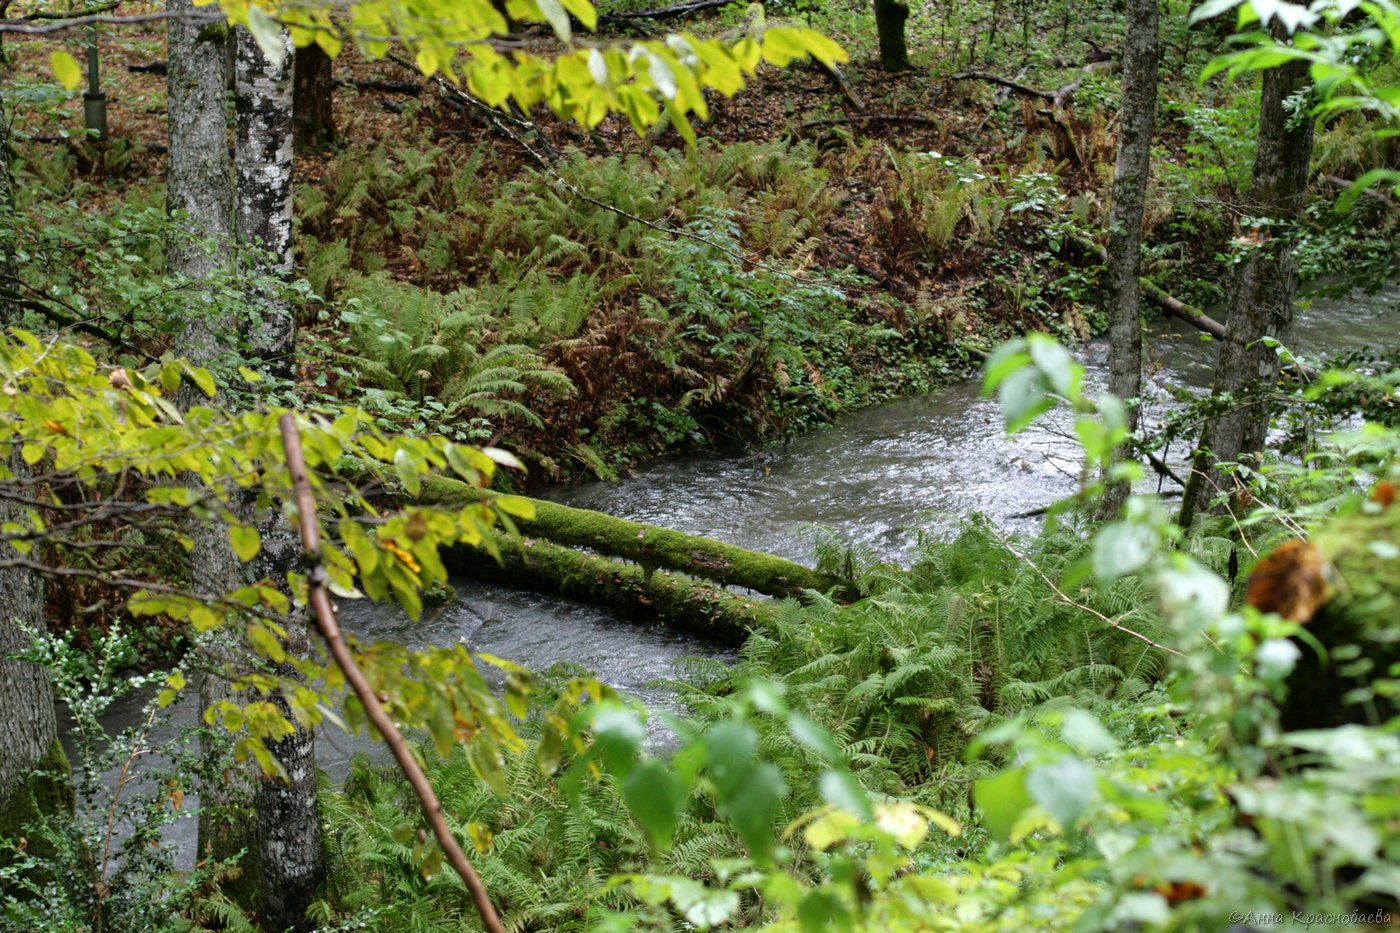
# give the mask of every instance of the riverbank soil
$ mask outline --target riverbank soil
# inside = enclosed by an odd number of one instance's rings
[[[837,75],[805,62],[781,70],[763,66],[731,100],[715,95],[693,148],[664,124],[640,138],[621,115],[588,129],[543,112],[490,120],[468,99],[389,60],[367,61],[348,53],[334,63],[335,142],[297,155],[298,268],[310,286],[299,307],[302,400],[365,404],[396,430],[439,432],[514,450],[529,467],[526,486],[587,475],[613,476],[640,458],[690,446],[757,442],[827,421],[842,411],[927,388],[966,371],[1000,339],[1034,328],[1077,340],[1100,328],[1099,259],[1076,245],[1102,229],[1114,156],[1122,21],[1110,10],[1070,8],[1038,18],[1000,6],[918,11],[907,24],[912,68],[891,74],[881,68],[869,5],[837,0],[821,5],[730,6],[658,25],[731,38],[782,22],[809,24],[842,42],[852,57]],[[111,139],[93,143],[80,134],[82,95],[58,90],[46,63],[55,49],[81,54],[85,33],[7,41],[20,210],[39,224],[73,224],[75,240],[101,229],[127,243],[134,280],[159,274],[165,138],[164,33],[156,27],[104,27],[98,39]],[[1146,273],[1180,298],[1202,305],[1218,296],[1239,234],[1234,205],[1249,182],[1256,92],[1249,82],[1196,84],[1198,68],[1223,46],[1215,31],[1188,29],[1185,6],[1172,3],[1165,19],[1160,131],[1147,213]],[[83,287],[83,257],[70,287],[97,327],[138,351],[159,356],[177,325],[138,298],[98,294]],[[1385,249],[1392,219],[1379,201],[1340,222],[1324,210],[1333,188],[1319,185],[1304,266],[1341,253],[1363,259]],[[1373,141],[1347,116],[1321,129],[1314,175],[1347,178],[1395,161],[1395,141]],[[648,21],[612,19],[597,41],[625,42]],[[549,40],[537,29],[518,38],[544,50]]]

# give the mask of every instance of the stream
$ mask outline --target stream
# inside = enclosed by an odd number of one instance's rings
[[[1074,491],[1079,480],[1079,450],[1065,421],[1049,416],[1015,438],[1005,437],[996,400],[982,398],[976,380],[850,414],[833,425],[775,447],[728,456],[698,453],[656,460],[619,483],[598,482],[545,491],[542,498],[710,537],[805,562],[811,557],[811,534],[803,527],[816,522],[887,560],[907,563],[921,533],[946,534],[964,516],[979,511],[1007,530],[1033,534],[1040,519],[1022,516]],[[654,707],[674,703],[662,680],[676,677],[688,657],[733,662],[734,649],[684,633],[620,620],[606,611],[560,599],[467,580],[453,580],[460,598],[416,623],[383,606],[342,604],[346,628],[367,639],[392,639],[411,645],[446,644],[463,639],[476,650],[507,658],[540,673],[562,662],[595,672],[600,679]],[[1294,343],[1298,348],[1327,355],[1400,347],[1400,283],[1375,296],[1318,300],[1299,312]],[[1170,398],[1160,389],[1168,383],[1204,391],[1211,377],[1215,349],[1184,323],[1160,320],[1147,348],[1155,397]],[[333,781],[344,777],[351,757],[366,746],[331,728],[318,735],[318,758]],[[165,838],[189,861],[194,857],[195,820],[186,818],[170,826]],[[1078,354],[1098,382],[1104,381],[1106,345],[1098,341]],[[142,704],[134,700],[118,705],[106,719],[113,732],[134,724]],[[193,691],[175,709],[175,721],[193,721]],[[1164,414],[1169,403],[1156,399],[1143,410],[1148,423]],[[1185,451],[1168,452],[1167,460],[1179,463]]]

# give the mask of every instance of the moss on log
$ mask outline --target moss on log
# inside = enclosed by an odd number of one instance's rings
[[[647,577],[655,568],[665,568],[725,585],[742,587],[772,596],[790,596],[809,588],[824,593],[835,590],[838,596],[851,596],[849,582],[788,560],[661,527],[618,518],[601,513],[532,499],[537,514],[534,519],[515,522],[522,534],[554,544],[581,547],[638,563]],[[426,504],[463,505],[496,495],[446,477],[427,477],[417,500]]]
[[[492,538],[503,559],[499,562],[482,547],[456,546],[444,552],[444,564],[452,571],[526,587],[608,607],[624,617],[658,621],[721,640],[740,643],[753,628],[767,627],[772,619],[772,603],[761,599],[746,599],[702,583],[665,572],[648,572],[641,568],[543,541],[530,539],[519,540],[497,533]]]

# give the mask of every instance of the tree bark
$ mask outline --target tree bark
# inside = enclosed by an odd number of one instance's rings
[[[168,272],[196,284],[206,283],[232,266],[233,173],[229,158],[225,68],[230,37],[224,24],[195,24],[175,19],[168,24],[168,133],[167,204],[173,230],[167,245]],[[223,861],[243,852],[239,876],[225,883],[225,894],[251,908],[257,897],[256,847],[254,829],[245,816],[253,802],[253,786],[247,769],[229,768],[220,782],[201,788],[198,845],[201,856]],[[211,365],[236,354],[239,330],[236,310],[216,302],[192,300],[183,330],[176,335],[173,350],[197,365]],[[195,542],[189,557],[192,589],[204,596],[223,595],[245,584],[247,571],[232,549],[223,523],[199,520],[188,529]],[[201,645],[202,662],[208,671],[199,684],[200,715],[220,701],[237,701],[229,678],[213,671],[233,672],[247,667],[250,655],[241,635],[233,628],[215,633]],[[182,386],[176,399],[183,410],[209,401],[192,385]],[[208,735],[201,740],[205,756],[221,755],[223,748]],[[192,0],[169,0],[172,13],[193,10]]]
[[[1135,431],[1140,418],[1136,403],[1141,393],[1141,357],[1142,347],[1140,301],[1141,236],[1157,98],[1158,0],[1128,0],[1119,135],[1107,239],[1110,312],[1109,391],[1128,403],[1129,431]],[[1130,491],[1127,482],[1115,482],[1108,486],[1099,514],[1102,519],[1114,516],[1122,509]]]
[[[258,319],[245,334],[270,375],[289,380],[295,376],[295,332],[292,308],[279,284],[290,280],[293,269],[292,232],[292,168],[293,146],[292,93],[293,51],[289,34],[284,31],[282,60],[274,67],[247,29],[236,29],[238,43],[235,164],[236,188],[235,228],[239,247],[249,258],[244,261],[268,280],[249,295]]]
[[[1207,426],[1183,502],[1180,524],[1187,528],[1196,512],[1204,510],[1219,491],[1230,488],[1231,481],[1218,465],[1256,458],[1263,449],[1270,421],[1270,408],[1262,398],[1244,399],[1251,392],[1266,392],[1277,384],[1281,364],[1275,349],[1262,343],[1265,337],[1287,344],[1291,339],[1298,275],[1293,232],[1304,205],[1315,123],[1305,99],[1300,110],[1294,106],[1297,95],[1309,89],[1307,62],[1293,62],[1263,71],[1260,126],[1250,191],[1242,215],[1264,221],[1246,257],[1236,264],[1229,291],[1225,339],[1220,342],[1213,391],[1218,398],[1228,396],[1237,403]]]
[[[0,326],[12,326],[18,323],[21,312],[18,296],[18,286],[17,271],[12,258],[15,231],[13,225],[14,194],[11,167],[9,119],[4,107],[3,97],[0,97]]]
[[[54,699],[47,670],[38,665],[8,657],[31,647],[21,623],[38,632],[45,626],[43,581],[33,570],[18,567],[0,569],[0,837],[14,837],[29,823],[73,805],[71,786],[60,775],[67,770],[67,761],[58,742]],[[15,239],[13,223],[14,197],[9,145],[9,121],[0,96],[0,330],[12,327],[20,322],[21,309],[17,297],[18,282],[12,256]],[[25,481],[32,474],[15,444],[0,445],[13,481]],[[0,525],[20,518],[18,506],[0,497]],[[34,777],[35,769],[52,772],[51,777]]]
[[[289,380],[295,377],[295,335],[293,310],[282,286],[290,280],[293,268],[292,231],[292,163],[294,130],[292,94],[294,54],[289,33],[282,31],[282,58],[274,65],[247,30],[239,27],[236,74],[235,225],[237,240],[250,268],[261,275],[247,296],[261,321],[246,336],[269,374]],[[306,913],[325,874],[316,797],[314,736],[298,723],[295,733],[268,746],[288,778],[264,777],[257,782],[256,796],[262,928],[271,931],[311,929]],[[298,546],[278,505],[257,519],[263,545],[252,566],[254,578],[284,581],[286,572],[297,566]],[[307,644],[303,619],[286,620],[289,653],[305,655]],[[280,673],[293,674],[289,665]]]
[[[61,806],[54,783],[30,775],[56,748],[59,756],[54,699],[46,668],[30,662],[10,659],[10,655],[29,649],[30,641],[20,624],[39,632],[45,625],[42,579],[33,571],[23,568],[0,568],[0,836],[14,836],[29,823]],[[31,473],[15,445],[7,444],[0,448],[5,453],[13,478],[22,482]],[[19,519],[19,508],[0,497],[0,523]],[[13,553],[9,545],[0,545],[5,552]],[[69,795],[66,804],[71,811],[72,801]]]
[[[892,72],[907,70],[910,66],[906,42],[905,24],[910,12],[907,4],[898,0],[874,0],[874,12],[878,35],[880,63],[884,70]]]
[[[296,49],[294,67],[293,109],[296,145],[300,148],[321,148],[335,139],[332,60],[320,46],[312,44]]]

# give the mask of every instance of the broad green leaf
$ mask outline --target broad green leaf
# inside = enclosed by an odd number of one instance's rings
[[[261,545],[261,538],[258,529],[251,525],[234,525],[229,528],[230,541],[234,552],[244,563],[250,561],[259,552]]]
[[[670,898],[677,910],[681,912],[689,923],[704,931],[728,922],[739,909],[739,893],[726,890],[713,890],[699,882],[685,878],[670,878]]]
[[[624,798],[633,815],[642,826],[655,849],[661,852],[669,851],[681,810],[685,803],[686,793],[681,783],[661,762],[649,760],[635,767],[622,784]]]
[[[1122,521],[1107,525],[1096,535],[1093,542],[1092,561],[1095,575],[1103,581],[1108,582],[1138,570],[1148,563],[1156,553],[1159,541],[1156,531],[1151,527],[1140,522]]]
[[[998,400],[1001,406],[1006,431],[1009,435],[1017,433],[1054,406],[1054,399],[1047,393],[1043,375],[1036,369],[1026,366],[1012,373],[998,385]]]
[[[284,54],[283,27],[265,11],[255,4],[250,4],[247,9],[247,19],[245,26],[253,36],[270,65],[274,68],[279,66]]]
[[[1005,842],[1009,839],[1014,825],[1033,801],[1026,787],[1025,773],[1019,769],[1006,770],[987,778],[979,779],[974,786],[974,799],[989,833],[994,839]]]
[[[610,771],[621,780],[625,780],[636,764],[636,759],[645,738],[645,730],[636,712],[620,707],[608,707],[600,710],[593,718],[591,725],[594,746],[601,754]]]
[[[1054,763],[1039,765],[1030,769],[1025,778],[1025,788],[1036,802],[1043,806],[1053,819],[1066,831],[1072,828],[1098,794],[1096,773],[1078,758],[1066,755]]]

